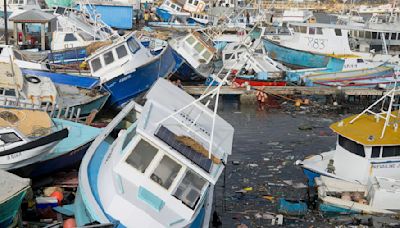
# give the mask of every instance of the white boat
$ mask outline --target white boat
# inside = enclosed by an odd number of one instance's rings
[[[400,181],[393,179],[381,177],[371,177],[367,184],[363,185],[358,183],[353,183],[337,179],[324,176],[315,178],[315,180],[318,191],[318,197],[320,201],[319,209],[326,213],[351,213],[374,214],[394,214],[400,210],[400,206],[398,203],[400,199]]]
[[[54,150],[56,145],[64,138],[68,137],[68,131],[66,128],[62,129],[58,128],[46,112],[37,110],[33,110],[12,108],[0,108],[0,169],[11,170],[23,167],[39,161]]]
[[[218,105],[211,110],[200,102],[217,94],[219,90],[212,90],[196,100],[172,83],[164,79],[159,79],[146,96],[147,101],[143,107],[132,101],[116,116],[99,137],[95,139],[82,161],[79,174],[79,184],[78,193],[75,203],[77,225],[81,226],[96,221],[102,224],[117,224],[127,227],[164,227],[168,226],[179,227],[208,227],[211,213],[214,186],[222,173],[228,157],[231,153],[234,128],[215,113]],[[113,138],[111,134],[124,119],[135,122],[126,129],[120,130],[117,138]]]
[[[302,168],[308,179],[309,185],[313,186],[315,177],[322,175],[365,185],[371,177],[380,177],[396,179],[400,179],[400,141],[398,137],[398,106],[395,102],[399,89],[396,86],[361,113],[355,116],[351,116],[331,125],[331,129],[338,134],[338,139],[336,143],[336,148],[330,151],[308,157],[303,160],[297,162]],[[377,112],[373,110],[381,110]]]
[[[389,13],[394,12],[398,13],[400,12],[400,8],[395,6],[395,4],[384,4],[386,5],[373,6],[361,5],[356,9],[359,14],[365,14],[382,13]]]
[[[296,22],[305,23],[307,22],[314,23],[316,19],[315,18],[312,11],[305,9],[301,9],[294,8],[290,9],[285,9],[282,14],[281,16],[275,16],[272,18],[272,22],[280,26],[284,26],[288,24],[289,23]]]

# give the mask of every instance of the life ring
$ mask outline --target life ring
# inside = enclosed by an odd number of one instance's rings
[[[25,77],[27,81],[33,83],[33,84],[37,84],[41,82],[41,81],[38,77],[34,76],[27,76],[29,77]]]

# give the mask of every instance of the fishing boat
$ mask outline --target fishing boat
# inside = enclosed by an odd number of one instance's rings
[[[393,67],[385,66],[377,66],[379,67],[361,69],[359,70],[353,70],[338,72],[330,72],[322,73],[306,74],[301,77],[302,82],[301,83],[307,86],[316,86],[339,87],[363,87],[378,88],[382,86],[394,86],[398,80],[395,76],[394,69]]]
[[[0,63],[0,104],[6,106],[40,109],[44,109],[57,114],[59,113],[68,116],[73,115],[75,116],[86,117],[94,110],[100,111],[108,99],[109,93],[94,89],[90,90],[66,85],[55,85],[51,79],[46,77],[27,75],[23,76],[21,71],[16,64]]]
[[[208,99],[214,94],[218,94],[219,88],[208,92],[196,100],[172,83],[164,79],[159,79],[146,96],[147,101],[143,107],[132,101],[122,110],[95,140],[84,157],[80,168],[78,193],[75,202],[75,214],[78,227],[95,221],[104,224],[111,224],[115,226],[134,227],[163,227],[167,226],[186,227],[199,227],[208,226],[211,214],[214,187],[223,170],[232,149],[233,131],[232,126],[216,114],[217,102],[212,110],[200,102]],[[135,123],[128,125],[127,129],[119,130],[118,125],[125,119]]]
[[[213,70],[212,61],[211,61],[216,54],[216,50],[200,33],[196,32],[191,32],[183,37],[172,39],[169,43],[171,47],[174,51],[174,56],[177,63],[177,73],[181,75],[181,79],[186,80],[192,80],[199,75],[203,77],[207,77],[211,72]]]
[[[380,177],[396,179],[400,179],[399,171],[400,167],[400,152],[399,148],[400,142],[397,131],[398,129],[398,105],[394,102],[399,89],[395,87],[388,92],[360,114],[348,117],[338,122],[331,125],[331,129],[338,135],[335,149],[318,155],[309,156],[302,161],[295,162],[302,167],[310,186],[314,186],[314,178],[322,175],[365,185],[370,177]]]
[[[30,188],[30,179],[21,178],[15,175],[4,170],[0,169],[0,227],[10,227],[14,223],[14,219],[19,211],[22,201],[24,198],[28,189]]]
[[[57,144],[52,152],[44,156],[41,160],[34,163],[35,164],[28,165],[12,171],[22,177],[36,178],[54,173],[58,171],[73,167],[77,168],[87,150],[95,138],[101,133],[102,129],[93,127],[73,121],[57,118],[52,118],[52,120],[57,127],[68,129],[68,137],[63,139]]]
[[[318,191],[318,197],[320,201],[319,206],[319,210],[325,213],[356,214],[354,213],[371,214],[395,214],[400,208],[397,202],[400,200],[400,189],[399,187],[400,181],[389,178],[379,177],[371,177],[366,185],[344,181],[339,179],[323,176],[315,178],[315,180]]]
[[[11,108],[0,108],[0,142],[2,146],[0,153],[0,169],[11,170],[29,165],[39,161],[45,156],[53,151],[55,147],[60,141],[68,136],[68,129],[56,126],[47,113],[43,111]]]

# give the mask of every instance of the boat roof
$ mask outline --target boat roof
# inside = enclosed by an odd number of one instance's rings
[[[382,139],[381,136],[382,130],[385,124],[385,121],[381,119],[377,122],[377,121],[374,115],[364,114],[352,123],[349,123],[358,115],[354,115],[346,118],[339,122],[332,124],[330,127],[333,131],[342,136],[357,142],[358,143],[367,146],[389,146],[400,145],[400,136],[399,132],[395,130],[392,126],[387,126],[384,137]],[[391,117],[389,121],[390,123],[394,123],[398,119]],[[392,114],[397,114],[397,110],[396,113],[392,112]]]
[[[21,89],[23,85],[23,80],[22,73],[19,67],[15,64],[0,62],[0,87],[5,88],[13,88],[18,87],[16,88]]]
[[[33,135],[31,134],[36,133],[41,129],[48,129],[52,127],[52,121],[47,112],[38,110],[11,108],[0,107],[0,127],[4,128],[7,127],[16,128],[22,133],[26,136]]]
[[[189,136],[208,150],[209,146],[208,142],[211,138],[212,117],[213,113],[209,108],[198,102],[194,105],[190,105],[195,99],[184,91],[165,79],[160,78],[146,96],[147,100],[143,108],[142,113],[148,113],[146,118],[141,118],[138,123],[137,132],[143,132],[149,136],[155,137],[155,135],[162,125],[177,136]],[[224,160],[230,153],[231,155],[234,129],[231,125],[218,115],[216,115],[213,141],[212,154],[216,157]],[[191,129],[204,137],[202,138],[189,131],[180,123],[185,122],[188,126],[195,121],[197,122],[191,126]],[[171,114],[187,106],[189,106],[181,112],[177,114],[172,118],[164,119]]]
[[[5,202],[19,194],[21,191],[25,191],[29,186],[30,184],[30,180],[26,178],[22,178],[16,175],[0,169],[0,205]]]
[[[324,28],[336,29],[347,30],[365,31],[378,32],[387,31],[392,32],[393,30],[393,28],[390,29],[390,27],[383,29],[376,29],[364,26],[362,27],[358,26],[344,25],[335,24],[315,23],[311,23],[291,22],[290,25],[297,26],[315,27]]]

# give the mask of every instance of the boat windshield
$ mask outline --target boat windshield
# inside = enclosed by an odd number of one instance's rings
[[[338,141],[339,145],[351,153],[355,154],[362,157],[366,157],[365,156],[364,146],[351,140],[340,135],[339,136]]]
[[[134,54],[140,49],[140,45],[137,43],[135,39],[131,37],[131,38],[128,39],[127,42],[129,48],[132,53]]]

